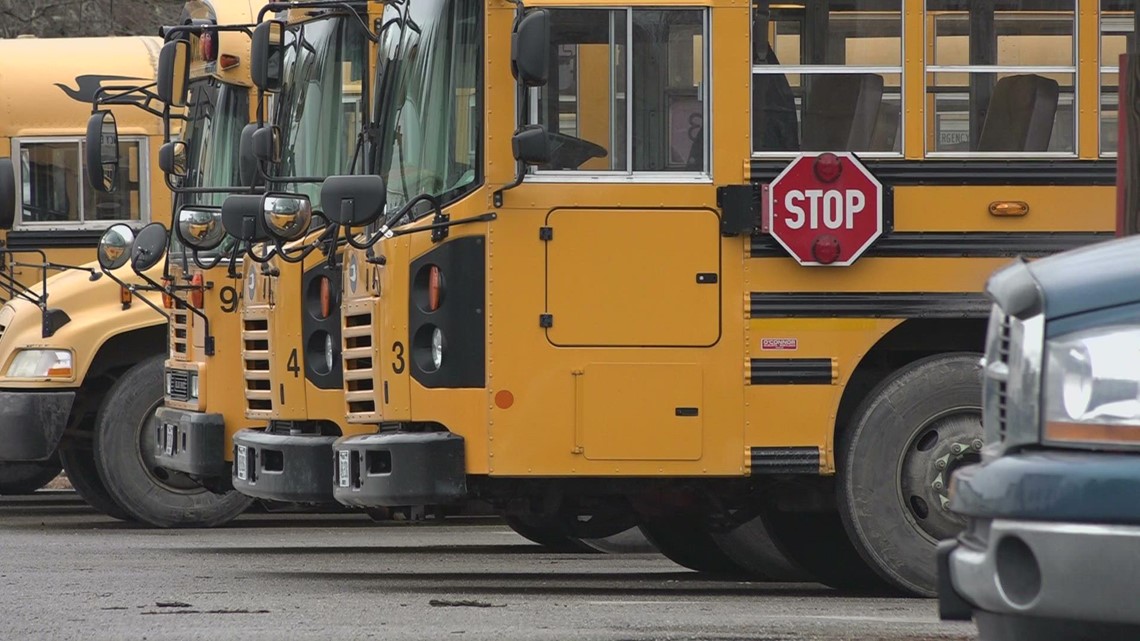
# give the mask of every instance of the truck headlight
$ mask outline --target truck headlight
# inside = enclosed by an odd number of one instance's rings
[[[1045,366],[1043,379],[1044,435],[1046,441],[1093,444],[1140,444],[1140,366],[1140,328],[1126,327],[1108,327],[1069,334],[1046,342]]]
[[[6,374],[8,377],[19,378],[52,378],[71,379],[73,373],[71,352],[66,350],[46,350],[26,349],[18,352],[10,364]]]

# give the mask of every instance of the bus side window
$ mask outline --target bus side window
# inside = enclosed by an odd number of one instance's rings
[[[753,0],[753,151],[757,153],[831,150],[900,154],[901,150],[902,15],[899,4],[877,0],[823,0],[811,3],[789,3]]]

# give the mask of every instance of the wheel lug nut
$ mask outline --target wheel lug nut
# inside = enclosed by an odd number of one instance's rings
[[[936,461],[936,467],[939,469],[945,469],[947,466],[946,460],[940,459]]]
[[[960,454],[964,449],[962,445],[960,444],[954,444],[951,448],[952,453],[956,454]]]
[[[974,450],[980,451],[983,447],[983,441],[980,439],[974,439],[971,444]]]
[[[944,485],[942,481],[934,481],[932,485],[933,489],[937,491],[941,491],[943,489]]]

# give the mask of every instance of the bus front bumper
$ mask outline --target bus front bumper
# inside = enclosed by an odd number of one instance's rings
[[[224,457],[226,436],[224,417],[220,414],[188,411],[166,407],[161,407],[156,410],[153,426],[156,437],[156,462],[159,467],[205,479],[223,479],[228,474],[228,464]]]
[[[336,500],[344,505],[363,508],[446,505],[467,499],[464,439],[450,432],[386,432],[377,434],[339,438],[333,447],[335,457],[333,494]]]
[[[262,429],[243,429],[234,435],[234,463],[232,483],[235,489],[246,495],[262,499],[292,503],[333,504],[333,458],[332,447],[337,436],[299,435],[272,433]]]
[[[1140,527],[1134,505],[1140,494],[1140,456],[1094,453],[1038,453],[1010,456],[960,470],[955,476],[952,509],[968,516],[968,528],[955,540],[943,542],[938,553],[940,611],[943,619],[966,619],[983,616],[1015,616],[1030,619],[1130,625],[1140,624],[1140,608],[1135,607],[1137,591],[1140,587]]]
[[[50,458],[54,455],[66,428],[76,395],[76,391],[61,391],[43,392],[19,390],[0,390],[0,461],[8,462],[23,461],[42,461]]]

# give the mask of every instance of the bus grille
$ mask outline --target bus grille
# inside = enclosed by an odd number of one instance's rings
[[[189,359],[189,353],[191,324],[189,311],[183,309],[174,309],[170,316],[169,328],[170,334],[170,352],[171,358],[182,361]]]
[[[350,422],[375,422],[380,419],[376,409],[374,359],[372,337],[372,316],[370,311],[360,311],[346,310],[343,319],[343,362],[346,410],[346,419]]]
[[[268,317],[247,317],[243,319],[242,334],[243,374],[244,379],[247,416],[268,415],[272,409],[270,370],[270,354]]]
[[[178,402],[188,402],[190,399],[190,372],[186,370],[174,369],[166,369],[167,381],[167,395],[170,400]]]

